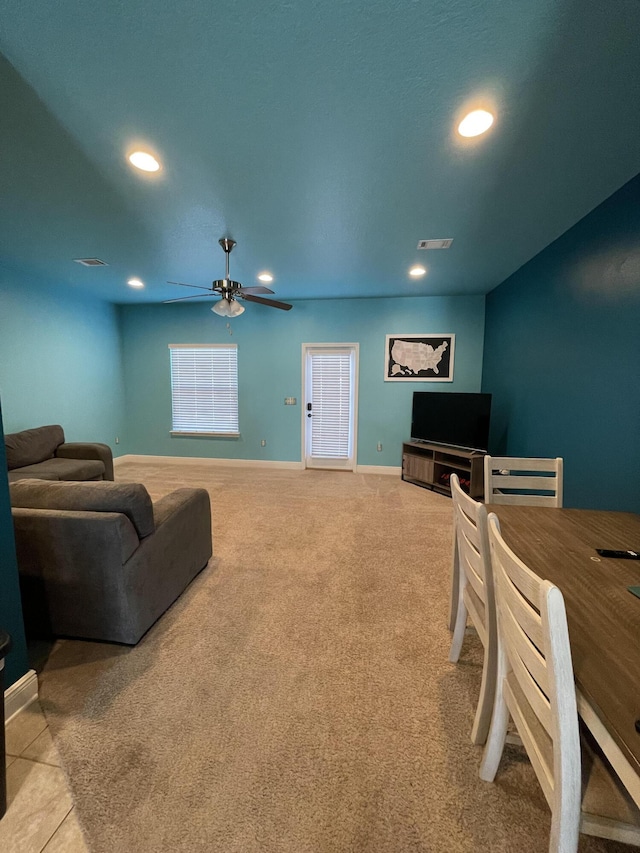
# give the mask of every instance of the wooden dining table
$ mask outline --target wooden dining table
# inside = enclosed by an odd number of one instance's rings
[[[631,550],[640,551],[640,515],[622,512],[495,505],[486,508],[498,516],[503,537],[512,549],[536,574],[560,587],[565,601],[579,712],[581,717],[598,742],[635,802],[640,806],[640,599],[627,590],[629,586],[640,586],[640,560],[600,557],[595,549]]]

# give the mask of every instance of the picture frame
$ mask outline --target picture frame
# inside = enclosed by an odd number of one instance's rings
[[[388,334],[386,338],[385,353],[384,380],[394,382],[453,382],[455,334]]]

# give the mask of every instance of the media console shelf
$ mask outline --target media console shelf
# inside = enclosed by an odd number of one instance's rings
[[[482,500],[484,496],[483,469],[484,452],[452,447],[419,441],[403,442],[402,469],[402,479],[447,495],[451,494],[449,480],[451,473],[457,473],[462,487],[472,498]]]

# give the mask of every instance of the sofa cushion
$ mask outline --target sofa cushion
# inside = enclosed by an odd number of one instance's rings
[[[26,479],[34,479],[34,478],[51,481],[56,481],[59,479],[57,475],[50,471],[43,471],[38,468],[35,470],[31,470],[32,466],[28,466],[22,469],[17,469],[8,472],[8,482],[11,483]],[[25,471],[28,473],[21,473]]]
[[[23,508],[102,512],[118,512],[127,516],[134,526],[141,539],[154,532],[153,508],[150,496],[142,484],[130,483],[116,483],[111,481],[85,482],[51,482],[32,479],[34,480],[21,480],[10,484],[11,506]]]
[[[105,472],[104,463],[98,460],[85,460],[54,457],[37,464],[22,467],[16,471],[31,478],[57,480],[87,480],[102,479]]]
[[[52,458],[57,447],[64,442],[64,433],[62,427],[58,425],[49,425],[5,435],[5,445],[8,469],[11,470],[40,462]]]

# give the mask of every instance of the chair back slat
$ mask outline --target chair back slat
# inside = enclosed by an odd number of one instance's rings
[[[531,639],[526,629],[517,617],[515,611],[507,604],[501,611],[503,629],[508,639],[514,656],[518,656],[530,676],[543,695],[545,707],[549,708],[548,695],[550,687],[546,661],[544,657],[540,652],[538,647]]]
[[[471,584],[467,584],[463,592],[464,601],[472,621],[475,626],[479,637],[484,646],[487,642],[487,606],[476,594]]]
[[[557,479],[555,475],[544,476],[534,475],[494,474],[493,478],[495,486],[501,489],[514,489],[541,490],[552,491],[555,493],[557,485]]]
[[[500,541],[496,539],[491,547],[491,554],[496,553],[503,571],[504,575],[509,582],[505,588],[505,592],[508,596],[511,591],[517,592],[517,597],[509,595],[509,600],[514,602],[515,607],[521,601],[534,624],[539,626],[539,632],[531,636],[532,640],[538,644],[542,643],[541,593],[540,578],[527,567],[508,547],[501,537]]]
[[[482,579],[484,578],[484,571],[482,567],[482,557],[480,551],[480,545],[478,532],[476,524],[470,519],[465,514],[458,506],[456,509],[456,520],[458,535],[464,537],[464,550],[466,561],[472,568],[475,573]]]
[[[542,472],[556,472],[556,462],[562,461],[560,457],[554,458],[530,457],[506,457],[490,456],[492,468],[500,470],[506,470],[512,473],[515,472],[519,473],[535,471]]]
[[[486,603],[486,587],[483,579],[463,560],[467,583],[467,589],[472,589],[477,597],[484,607]]]
[[[486,504],[544,506],[561,507],[563,500],[563,458],[494,457],[487,455],[484,460],[485,500]]]
[[[460,562],[464,572],[463,586],[468,583],[473,589],[475,593],[484,605],[486,602],[486,588],[482,561],[474,550],[470,548],[466,553],[461,553]],[[460,552],[464,552],[463,547]]]
[[[532,764],[546,799],[551,807],[553,800],[554,788],[553,759],[553,747],[551,739],[546,730],[540,724],[535,715],[529,712],[526,699],[520,698],[517,679],[508,677],[505,681],[504,691],[506,700],[518,732]]]
[[[558,820],[558,825],[569,826],[567,837],[577,838],[577,823],[580,806],[580,753],[575,689],[564,603],[560,590],[531,571],[511,550],[502,537],[497,517],[492,512],[488,518],[488,529],[495,590],[498,627],[498,687],[515,722],[542,788],[554,814],[572,814],[570,821]],[[555,821],[552,827],[552,842],[556,832]],[[550,849],[565,849],[553,845]]]
[[[549,507],[553,507],[557,506],[555,497],[547,495],[535,494],[502,493],[494,491],[490,499],[490,503],[496,505],[531,506]]]
[[[549,700],[539,687],[532,674],[520,656],[511,645],[511,637],[502,612],[499,608],[498,613],[498,619],[501,626],[500,630],[504,630],[504,639],[510,669],[517,680],[523,700],[527,703],[522,710],[525,715],[533,712],[546,731],[552,736],[553,730],[553,724]]]
[[[525,596],[509,577],[505,587],[505,595],[507,599],[509,613],[538,651],[543,647],[543,630],[541,617],[536,607],[532,607],[530,602],[531,596],[535,594],[529,589]]]
[[[462,582],[469,582],[473,587],[475,592],[482,602],[486,604],[487,598],[484,549],[488,552],[488,543],[481,542],[481,536],[478,525],[478,520],[481,514],[486,520],[486,507],[472,499],[458,487],[454,499],[454,510],[456,514],[456,526],[458,537],[459,561],[465,577]]]

